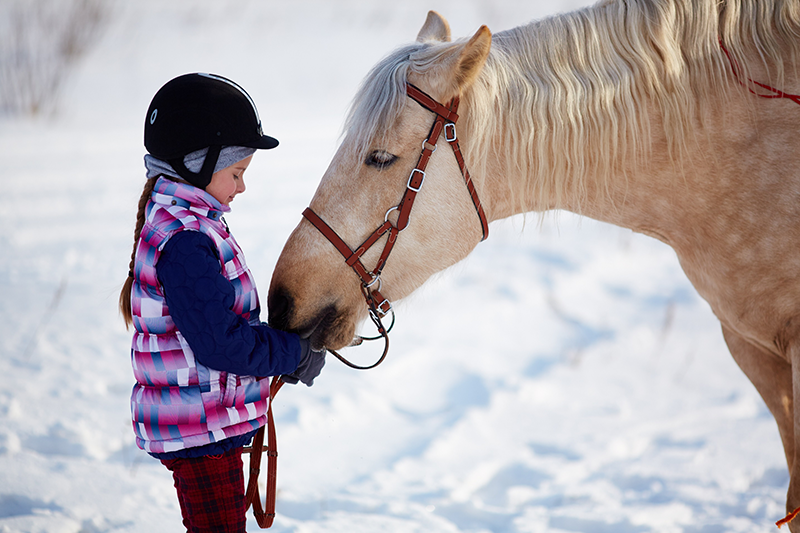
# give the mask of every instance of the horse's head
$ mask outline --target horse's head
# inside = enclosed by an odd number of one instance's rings
[[[415,43],[395,51],[373,69],[354,100],[347,123],[345,139],[329,165],[309,207],[337,233],[350,249],[355,250],[386,220],[399,227],[397,206],[406,194],[409,177],[417,164],[436,115],[406,95],[406,82],[414,85],[442,104],[467,92],[483,67],[491,45],[491,32],[484,26],[468,41],[451,42],[447,21],[431,11]],[[313,345],[336,349],[348,345],[354,337],[356,325],[366,316],[367,309],[362,292],[362,279],[345,263],[342,253],[308,220],[302,220],[288,240],[274,270],[268,301],[270,322],[274,327],[294,331],[311,339]],[[442,139],[427,165],[424,185],[414,199],[409,222],[398,235],[379,282],[381,293],[392,302],[409,294],[436,273],[464,258],[482,238],[482,228],[452,149]],[[389,235],[385,234],[359,258],[369,271],[377,264]],[[460,115],[469,111],[462,106]]]

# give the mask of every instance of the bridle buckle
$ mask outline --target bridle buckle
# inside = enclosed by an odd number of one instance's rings
[[[379,317],[383,318],[393,310],[391,302],[380,293],[379,290],[374,290],[369,293],[372,305],[370,307]]]
[[[457,136],[455,124],[451,122],[444,125],[444,130],[445,140],[451,143],[457,141]]]
[[[411,173],[408,180],[407,185],[407,189],[408,189],[416,193],[420,191],[425,179],[426,175],[425,171],[415,168]],[[418,186],[412,186],[412,182],[414,178],[415,173],[421,173],[421,178]]]

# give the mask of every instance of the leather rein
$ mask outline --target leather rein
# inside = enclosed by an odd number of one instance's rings
[[[376,363],[368,366],[361,366],[354,364],[333,350],[327,350],[348,366],[362,370],[374,368],[384,360],[388,352],[389,344],[388,333],[394,323],[394,314],[391,302],[382,295],[381,273],[396,242],[399,233],[407,227],[412,207],[426,177],[425,170],[442,133],[452,148],[481,224],[483,241],[488,237],[488,222],[461,152],[456,132],[457,112],[460,97],[454,97],[447,105],[443,105],[410,83],[406,83],[406,95],[436,115],[428,137],[422,144],[422,148],[417,164],[409,176],[404,194],[400,202],[386,212],[383,223],[367,237],[365,241],[354,250],[320,217],[309,207],[304,210],[303,216],[323,234],[343,256],[346,264],[352,268],[360,280],[362,293],[369,309],[369,315],[380,335],[376,337],[357,337],[351,346],[359,345],[364,340],[384,339],[385,345],[383,353]],[[382,252],[374,268],[368,271],[360,259],[383,235],[389,233]],[[392,313],[392,323],[388,329],[383,325],[382,319]],[[397,211],[397,222],[393,224],[388,218],[393,211]]]
[[[274,376],[270,384],[270,395],[267,413],[267,424],[259,428],[254,437],[251,445],[243,448],[243,454],[250,454],[249,473],[245,496],[246,511],[252,506],[254,516],[258,524],[263,530],[271,527],[275,518],[277,469],[277,441],[272,406],[275,397],[284,383],[279,376]],[[258,479],[260,474],[262,453],[267,451],[267,478],[264,504],[262,505],[259,492]],[[265,427],[268,433],[268,444],[264,446],[264,439]]]

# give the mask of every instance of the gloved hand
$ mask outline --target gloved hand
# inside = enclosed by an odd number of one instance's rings
[[[313,385],[313,381],[320,373],[325,363],[325,359],[326,349],[318,351],[312,349],[309,341],[304,339],[300,339],[302,353],[300,362],[296,370],[290,374],[280,376],[281,380],[287,383],[295,384],[299,381],[309,387]]]

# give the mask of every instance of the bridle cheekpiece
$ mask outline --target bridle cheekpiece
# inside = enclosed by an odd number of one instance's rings
[[[396,242],[399,233],[407,227],[410,215],[416,196],[420,191],[426,176],[425,170],[434,151],[441,133],[452,148],[481,224],[483,241],[488,237],[488,222],[461,152],[456,132],[457,112],[460,97],[455,97],[446,105],[441,104],[412,84],[406,83],[406,95],[419,103],[422,107],[434,113],[436,117],[427,138],[422,144],[422,148],[417,164],[409,176],[403,197],[397,205],[387,210],[383,224],[373,231],[361,245],[353,251],[336,232],[309,207],[304,210],[303,216],[327,238],[345,259],[345,263],[353,269],[361,281],[361,289],[369,310],[369,314],[379,333],[377,337],[357,337],[352,345],[358,345],[364,340],[385,339],[384,352],[377,362],[368,366],[355,365],[333,350],[328,350],[350,367],[358,369],[374,368],[384,360],[388,352],[388,333],[394,323],[394,313],[391,303],[381,293],[382,286],[381,273]],[[388,231],[388,236],[381,254],[374,268],[368,271],[360,258]],[[392,322],[388,329],[383,326],[382,319],[391,312]],[[392,211],[397,211],[397,221],[394,225],[388,218]]]

